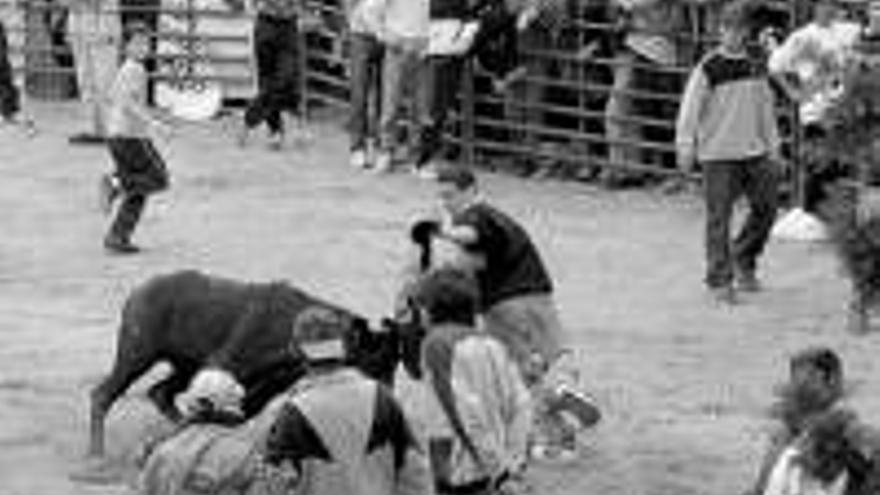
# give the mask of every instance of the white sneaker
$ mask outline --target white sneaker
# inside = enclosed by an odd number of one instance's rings
[[[271,150],[275,151],[279,151],[283,148],[284,140],[284,134],[280,132],[270,134],[268,138],[268,146]]]
[[[601,419],[601,412],[595,402],[592,398],[563,384],[559,386],[554,390],[555,396],[554,405],[563,413],[563,417],[573,425],[579,431],[596,425]]]
[[[575,460],[579,457],[577,450],[571,448],[557,447],[539,444],[535,444],[530,449],[530,456],[532,460],[554,463],[569,463]]]
[[[413,172],[417,177],[423,180],[430,181],[437,180],[438,174],[436,168],[432,165],[428,164],[421,167],[414,167]]]
[[[307,120],[303,117],[297,116],[292,116],[288,126],[293,139],[297,144],[306,145],[310,144],[313,140],[313,135]]]
[[[369,167],[369,158],[366,150],[362,149],[356,149],[351,151],[350,160],[350,167],[357,169],[365,169]]]
[[[380,151],[377,155],[374,166],[373,171],[377,173],[386,173],[391,171],[392,165],[392,156],[390,152],[384,151]]]

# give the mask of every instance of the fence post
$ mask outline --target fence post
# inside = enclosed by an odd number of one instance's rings
[[[476,164],[475,139],[475,90],[473,64],[472,60],[468,59],[465,63],[463,73],[464,82],[463,80],[464,89],[463,93],[461,118],[463,139],[462,144],[464,148],[465,159],[468,166],[472,166]]]
[[[298,99],[297,103],[299,115],[302,120],[309,120],[309,102],[308,79],[308,45],[307,32],[302,29],[297,29],[297,85]]]

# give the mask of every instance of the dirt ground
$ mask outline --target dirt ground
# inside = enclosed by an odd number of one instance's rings
[[[409,175],[373,176],[347,168],[346,139],[336,122],[315,122],[316,141],[273,154],[258,141],[245,151],[234,147],[223,125],[184,126],[175,141],[163,146],[173,173],[173,189],[152,202],[136,238],[147,250],[137,257],[108,257],[99,244],[107,220],[96,208],[96,177],[110,165],[104,148],[68,147],[65,136],[78,128],[70,106],[42,104],[35,108],[43,133],[28,141],[12,129],[0,128],[0,234],[0,495],[122,494],[124,486],[91,486],[69,482],[67,474],[81,465],[86,447],[87,391],[110,368],[119,306],[130,288],[152,275],[182,268],[199,268],[218,274],[256,280],[286,279],[376,318],[390,312],[400,261],[407,248],[406,223],[430,202],[431,187]],[[851,403],[868,419],[880,425],[880,366],[876,362],[880,343],[876,336],[854,337],[844,331],[846,286],[827,246],[775,243],[770,246],[763,273],[769,288],[734,309],[710,305],[702,290],[702,210],[695,196],[666,197],[649,191],[606,192],[583,184],[524,180],[489,174],[484,178],[485,190],[497,204],[521,220],[532,233],[556,279],[562,319],[581,352],[585,384],[604,409],[605,423],[584,438],[585,456],[570,466],[535,466],[533,474],[541,494],[664,495],[738,495],[753,478],[762,445],[772,385],[785,375],[785,356],[814,342],[831,345],[844,355],[849,376],[857,383]],[[119,403],[110,420],[110,455],[120,457],[131,451],[131,440],[157,419],[143,399],[143,382]]]

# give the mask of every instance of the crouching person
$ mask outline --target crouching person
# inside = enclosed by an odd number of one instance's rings
[[[428,326],[427,335],[422,345],[422,366],[428,392],[427,399],[437,407],[425,407],[423,422],[427,430],[428,441],[437,490],[441,494],[471,494],[512,493],[519,485],[527,456],[529,432],[532,420],[530,396],[517,367],[502,344],[489,335],[476,329],[477,289],[471,278],[461,272],[451,269],[439,269],[426,276],[416,293],[415,300]]]
[[[241,405],[246,391],[231,375],[219,368],[200,371],[177,403],[185,419],[178,429],[149,448],[138,482],[138,495],[287,495],[291,494],[378,495],[431,495],[433,491],[427,455],[417,442],[397,402],[384,386],[345,365],[350,355],[344,344],[345,325],[338,316],[323,308],[313,307],[303,311],[295,320],[288,351],[306,359],[307,375],[268,404],[260,414],[244,423]]]
[[[791,358],[788,381],[780,388],[778,401],[773,407],[773,416],[779,420],[778,428],[772,434],[757,481],[748,494],[753,495],[804,495],[811,494],[834,495],[853,495],[876,493],[878,479],[877,472],[880,449],[880,437],[874,429],[860,422],[855,413],[844,405],[845,389],[842,360],[833,350],[821,347],[804,349]]]
[[[265,413],[245,423],[241,405],[245,390],[230,374],[218,369],[206,369],[197,374],[187,391],[176,401],[184,419],[171,435],[157,440],[143,449],[146,459],[137,481],[137,494],[142,495],[193,495],[204,493],[219,495],[242,495],[255,492],[259,462],[259,446],[270,424]]]
[[[287,489],[278,493],[352,495],[433,494],[428,457],[417,441],[406,417],[390,390],[345,364],[347,354],[343,344],[344,326],[334,314],[322,309],[305,310],[298,318],[294,330],[293,341],[307,362],[307,374],[288,394],[269,432],[263,457],[269,479],[282,480]]]

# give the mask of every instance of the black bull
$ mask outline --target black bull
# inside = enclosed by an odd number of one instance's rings
[[[243,408],[247,418],[256,415],[270,399],[290,386],[304,373],[302,357],[288,351],[293,321],[302,310],[314,304],[329,308],[342,316],[348,328],[346,345],[353,364],[374,378],[390,384],[403,353],[409,356],[403,361],[411,371],[417,367],[418,352],[404,335],[415,335],[393,321],[384,320],[382,332],[371,331],[366,318],[315,297],[285,283],[248,283],[206,275],[195,271],[183,271],[155,277],[134,289],[125,302],[118,331],[116,355],[112,371],[91,393],[90,454],[101,456],[104,450],[104,421],[111,406],[128,387],[157,363],[163,361],[171,364],[172,372],[149,389],[148,396],[163,414],[173,420],[180,419],[174,403],[175,396],[184,390],[198,370],[207,366],[217,367],[232,373],[246,390]]]

